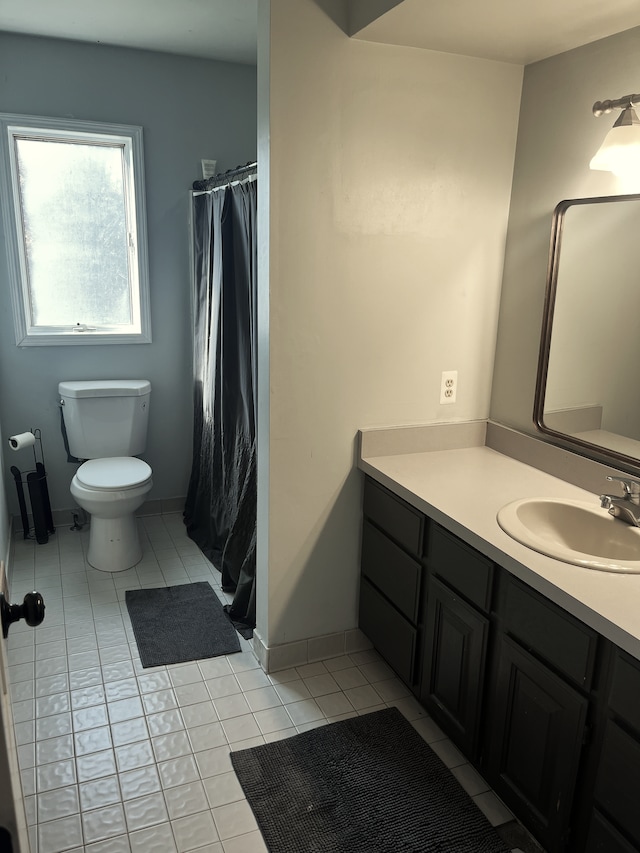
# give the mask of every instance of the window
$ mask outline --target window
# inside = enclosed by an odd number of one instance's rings
[[[142,128],[135,127],[0,114],[2,157],[2,204],[7,244],[17,345],[140,343],[151,341],[143,170]]]

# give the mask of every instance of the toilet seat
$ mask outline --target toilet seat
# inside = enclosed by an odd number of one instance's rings
[[[152,469],[147,463],[140,459],[133,457],[108,457],[106,458],[88,460],[79,467],[75,475],[78,481],[82,486],[99,491],[120,491],[132,489],[142,486],[151,479]]]

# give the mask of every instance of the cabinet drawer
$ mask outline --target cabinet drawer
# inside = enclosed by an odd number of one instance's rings
[[[361,579],[359,626],[375,647],[406,684],[414,686],[415,677],[416,630],[367,580]]]
[[[595,798],[601,810],[638,845],[640,841],[640,811],[638,807],[638,792],[640,788],[640,744],[612,721],[607,722],[596,783]]]
[[[417,623],[420,595],[421,565],[395,544],[369,522],[365,520],[363,524],[362,554],[361,561],[362,572],[412,623]]]
[[[585,853],[638,853],[638,848],[632,845],[618,833],[616,829],[598,812],[595,809],[590,823],[588,836],[585,849]]]
[[[367,477],[365,481],[363,504],[364,516],[386,532],[393,539],[409,552],[419,557],[422,556],[425,521],[424,516],[408,504]]]
[[[609,707],[636,731],[640,734],[640,663],[621,651],[617,650],[614,659],[612,684],[609,702]]]
[[[486,612],[490,610],[493,576],[493,564],[486,558],[454,536],[433,523],[429,539],[428,557],[431,571],[474,605]]]
[[[505,630],[529,649],[587,692],[591,687],[595,661],[597,634],[582,623],[534,591],[511,577],[507,583],[505,617]]]

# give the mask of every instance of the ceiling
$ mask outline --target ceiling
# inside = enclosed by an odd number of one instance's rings
[[[105,0],[1,0],[0,5],[0,30],[166,52],[197,57],[250,64],[256,64],[257,22],[258,0]]]
[[[359,32],[356,37],[372,41],[423,48],[525,65],[640,25],[640,2],[635,0],[526,0],[447,0],[404,0]]]
[[[640,0],[485,0],[481,3],[476,0],[394,0],[367,0],[367,8],[390,10],[359,30],[357,38],[375,42],[411,46],[520,64],[527,64],[624,30],[640,25]],[[107,3],[94,0],[3,0],[0,6],[0,30],[153,50],[218,60],[255,64],[256,54],[258,0],[111,0]],[[353,4],[363,8],[363,0],[347,0]],[[324,0],[315,0],[320,7],[328,7]]]

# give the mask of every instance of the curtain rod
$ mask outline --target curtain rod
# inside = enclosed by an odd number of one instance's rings
[[[193,191],[205,191],[217,188],[230,183],[232,179],[240,176],[257,168],[257,161],[253,161],[246,164],[215,175],[207,179],[194,181],[192,187]]]

